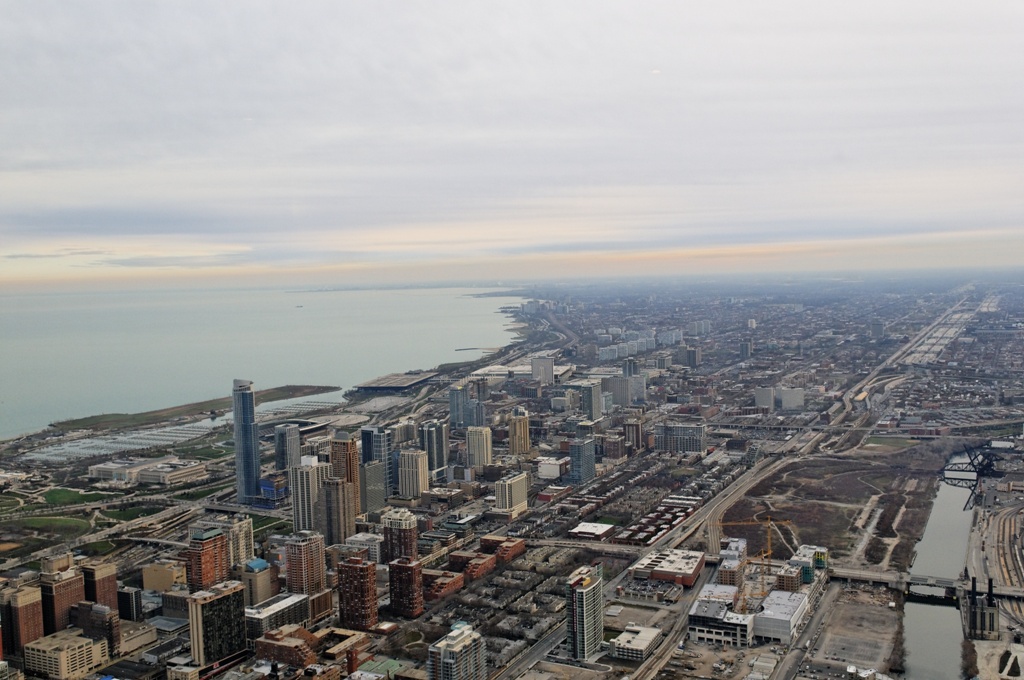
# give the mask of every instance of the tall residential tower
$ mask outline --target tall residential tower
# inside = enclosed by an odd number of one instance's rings
[[[255,394],[252,381],[235,378],[232,392],[233,404],[235,458],[237,486],[237,501],[241,504],[251,505],[260,495],[259,481],[260,477],[260,458],[258,434],[255,416]]]

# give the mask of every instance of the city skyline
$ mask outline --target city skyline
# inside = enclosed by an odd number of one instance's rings
[[[114,2],[103,10],[11,3],[5,9],[3,87],[9,103],[0,130],[7,142],[0,178],[7,190],[0,204],[0,281],[9,290],[91,286],[332,285],[762,271],[773,272],[1014,265],[1022,242],[1021,65],[1014,57],[1022,16],[1012,5],[936,11],[931,3],[861,4],[841,11],[804,1],[782,11],[753,4],[742,8],[647,5],[641,11],[605,3],[523,4],[495,11],[445,2],[388,13],[369,7],[250,5],[178,5],[172,10]]]

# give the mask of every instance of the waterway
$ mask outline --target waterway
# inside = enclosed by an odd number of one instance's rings
[[[97,292],[0,296],[0,440],[40,429],[57,420],[107,413],[135,413],[229,395],[233,378],[253,379],[257,389],[293,384],[337,385],[343,389],[384,374],[478,359],[484,351],[461,348],[498,348],[514,340],[508,317],[498,313],[501,306],[520,303],[520,298],[476,296],[484,289],[438,289],[352,290],[208,290]]]
[[[912,603],[907,603],[905,607],[904,624],[907,653],[906,678],[913,680],[956,680],[960,678],[960,646],[963,638],[959,611],[951,607]],[[957,578],[963,571],[971,524],[972,512],[962,510],[971,491],[940,484],[923,538],[917,545],[917,556],[910,573],[942,577]]]

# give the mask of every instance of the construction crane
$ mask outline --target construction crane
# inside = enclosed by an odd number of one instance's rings
[[[765,520],[752,519],[718,523],[719,527],[732,526],[764,526],[766,533],[766,547],[759,555],[761,567],[760,576],[760,592],[756,595],[763,599],[768,593],[766,579],[766,575],[772,556],[772,540],[773,528],[782,525],[792,526],[792,522],[788,520],[772,520],[769,515]],[[741,568],[755,561],[755,559],[749,557],[741,563]],[[742,601],[742,613],[746,613],[746,596]]]

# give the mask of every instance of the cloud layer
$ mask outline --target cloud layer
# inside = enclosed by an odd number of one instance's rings
[[[107,278],[303,276],[311,280],[453,278],[675,272],[682,268],[716,270],[849,268],[1013,264],[1024,242],[1024,61],[1018,57],[1024,10],[1009,2],[969,8],[950,2],[862,3],[840,7],[811,3],[516,3],[506,6],[448,1],[398,4],[242,2],[156,4],[112,1],[86,5],[4,2],[0,32],[0,140],[0,282],[41,282]]]

